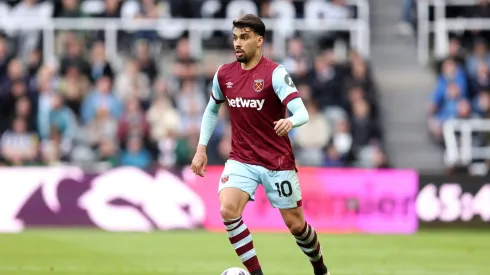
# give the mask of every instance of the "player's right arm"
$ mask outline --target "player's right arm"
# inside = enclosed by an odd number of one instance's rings
[[[212,90],[210,95],[210,99],[206,108],[204,112],[203,117],[201,124],[199,143],[193,160],[191,166],[192,169],[195,174],[200,176],[204,176],[207,163],[207,158],[206,149],[209,141],[216,127],[218,120],[220,105],[224,102],[225,98],[220,88],[218,80],[218,72],[216,72],[213,79]]]

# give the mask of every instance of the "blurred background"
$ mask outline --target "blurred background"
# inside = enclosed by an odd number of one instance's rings
[[[289,133],[294,150],[307,197],[325,209],[333,209],[332,196],[339,195],[345,203],[341,212],[317,213],[306,205],[307,216],[317,220],[321,232],[341,231],[395,233],[413,233],[421,227],[490,229],[490,185],[488,179],[490,152],[490,51],[490,0],[80,0],[0,0],[0,166],[0,203],[5,202],[6,215],[0,214],[0,231],[21,231],[28,226],[94,226],[110,231],[150,231],[154,229],[209,227],[217,212],[214,191],[230,149],[231,131],[226,108],[221,108],[218,125],[208,146],[209,164],[218,168],[206,178],[206,191],[188,170],[197,145],[202,115],[207,104],[214,74],[220,65],[234,60],[231,37],[232,20],[248,12],[262,17],[268,29],[263,55],[285,66],[292,77],[310,115],[309,123]],[[398,273],[394,269],[385,274],[460,274],[450,272],[464,269],[466,274],[479,274],[479,263],[466,259],[468,266],[447,270],[437,265],[409,273]],[[135,216],[112,216],[102,208],[115,203],[137,209]],[[356,223],[372,212],[385,214],[385,232],[379,220],[370,222],[380,230],[367,229]],[[319,195],[317,187],[333,182],[347,189]],[[165,190],[152,189],[152,184],[170,182],[187,187],[186,192],[166,184]],[[173,205],[156,204],[148,206],[152,192]],[[453,249],[476,249],[481,239]],[[459,254],[442,252],[448,247],[439,247],[448,263]],[[382,190],[388,197],[375,196],[367,190]],[[254,215],[265,215],[260,200]],[[341,173],[328,183],[328,173]],[[344,270],[344,274],[358,274],[351,270]],[[371,240],[375,246],[383,241]],[[109,189],[98,189],[106,183]],[[419,239],[421,246],[429,241]]]

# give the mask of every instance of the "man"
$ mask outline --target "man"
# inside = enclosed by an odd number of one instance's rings
[[[227,101],[232,128],[232,150],[223,172],[219,186],[220,211],[230,241],[241,260],[252,275],[263,275],[253,244],[252,237],[241,216],[247,202],[254,199],[254,194],[259,184],[263,185],[269,200],[274,208],[278,208],[287,226],[296,239],[298,245],[312,263],[315,275],[329,275],[323,259],[316,232],[305,220],[302,208],[300,184],[296,172],[295,161],[288,134],[291,129],[305,124],[308,120],[308,114],[292,80],[283,67],[262,56],[262,46],[264,42],[265,26],[261,19],[254,15],[248,14],[233,22],[233,42],[237,61],[220,66],[214,77],[211,97],[203,117],[200,140],[192,165],[193,173],[204,177],[207,162],[206,147],[217,122],[220,104]],[[285,118],[287,108],[294,116]]]

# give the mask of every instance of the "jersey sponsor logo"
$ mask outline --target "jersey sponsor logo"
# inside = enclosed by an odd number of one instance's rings
[[[258,111],[262,110],[265,100],[266,99],[245,99],[240,97],[234,98],[236,99],[231,99],[227,97],[227,99],[229,106],[239,108],[250,108],[257,109]]]
[[[264,80],[262,79],[257,79],[255,80],[254,81],[254,90],[255,92],[259,92],[263,90],[264,86]]]

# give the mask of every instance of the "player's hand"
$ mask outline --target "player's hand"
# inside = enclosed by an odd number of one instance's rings
[[[274,129],[279,136],[284,136],[288,134],[291,130],[293,127],[293,125],[291,121],[287,119],[280,119],[279,121],[275,121],[274,123],[275,125]]]
[[[204,176],[206,172],[207,160],[208,162],[206,151],[206,147],[201,145],[199,145],[192,161],[191,168],[194,173],[199,176],[204,177]]]

